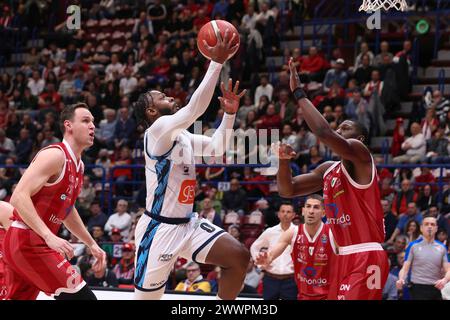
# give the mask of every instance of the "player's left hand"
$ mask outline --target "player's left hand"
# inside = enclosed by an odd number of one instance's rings
[[[106,267],[106,253],[96,244],[94,244],[94,245],[90,247],[92,254],[96,260],[93,265],[92,268],[94,272],[98,272],[105,269]]]
[[[228,84],[228,91],[222,81],[221,85],[222,97],[219,97],[220,104],[226,113],[231,114],[235,114],[239,108],[239,104],[240,100],[246,93],[246,88],[238,95],[239,85],[239,81],[236,82],[233,90],[232,79],[229,79]]]
[[[446,278],[442,278],[444,279],[441,279],[435,282],[435,287],[440,290],[442,290],[445,286],[447,283],[448,282]]]

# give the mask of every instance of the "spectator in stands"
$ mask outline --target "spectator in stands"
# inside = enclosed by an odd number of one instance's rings
[[[262,75],[260,79],[260,84],[256,89],[254,97],[254,102],[256,106],[260,106],[260,100],[262,96],[266,96],[269,102],[270,100],[271,102],[274,89],[272,85],[268,82],[268,78],[266,75]],[[261,107],[257,109],[261,110]]]
[[[374,59],[374,54],[370,51],[369,46],[367,42],[362,42],[360,47],[360,51],[361,51],[355,59],[354,70],[356,70],[362,66],[363,64],[363,57],[366,56],[369,58],[369,65],[373,65]]]
[[[437,129],[439,125],[439,121],[436,116],[435,113],[435,108],[431,108],[426,111],[426,115],[424,119],[422,119],[421,124],[422,132],[426,140],[430,139],[433,136]]]
[[[281,141],[283,144],[287,144],[291,146],[294,150],[297,150],[298,149],[297,142],[298,140],[296,134],[295,136],[295,132],[293,132],[292,127],[289,123],[287,123],[283,125],[282,133],[282,137]]]
[[[389,240],[393,233],[396,227],[397,223],[397,217],[392,213],[391,209],[391,205],[389,201],[385,199],[382,199],[381,202],[384,214],[384,218],[385,236],[385,241]]]
[[[324,75],[323,71],[328,67],[328,63],[323,57],[319,55],[317,47],[313,46],[310,47],[308,56],[301,58],[300,65],[300,76],[302,83],[306,83],[311,81],[322,82]]]
[[[107,241],[107,237],[104,234],[104,230],[102,226],[98,225],[93,225],[91,229],[91,233],[94,240],[98,243],[106,242]]]
[[[242,105],[238,110],[236,117],[240,124],[244,124],[245,126],[246,119],[249,112],[252,111],[256,112],[257,110],[257,106],[252,103],[252,100],[249,94],[246,94],[243,100],[243,104]]]
[[[91,182],[90,176],[88,175],[84,175],[83,184],[79,195],[77,199],[77,202],[78,206],[79,206],[85,210],[89,210],[90,207],[96,196],[96,191]]]
[[[279,114],[277,113],[275,105],[271,102],[267,107],[266,113],[262,116],[255,123],[257,124],[257,128],[260,129],[267,129],[267,132],[269,136],[271,133],[271,129],[279,129],[281,125],[282,120]]]
[[[447,233],[447,235],[450,231],[450,226],[448,220],[449,219],[444,216],[446,215],[441,214],[439,209],[437,205],[431,205],[426,213],[427,214],[431,216],[436,218],[437,222],[438,230],[445,230]]]
[[[375,67],[380,67],[383,63],[384,59],[386,56],[390,58],[389,59],[391,62],[394,56],[390,51],[389,53],[389,43],[386,41],[382,41],[380,45],[380,52],[379,54],[375,56],[374,63],[373,63]]]
[[[116,149],[118,149],[124,146],[132,146],[132,142],[134,141],[134,135],[136,128],[136,124],[133,118],[129,114],[128,108],[122,107],[119,112],[119,117],[116,124],[114,135],[114,142]]]
[[[95,261],[95,258],[94,258],[90,249],[87,245],[85,248],[84,254],[78,258],[76,266],[77,265],[83,278],[83,279],[87,279],[93,272],[91,268]]]
[[[406,251],[405,260],[404,264],[399,274],[399,279],[397,282],[397,289],[402,289],[409,271],[411,270],[411,286],[410,290],[412,300],[442,300],[441,291],[450,280],[450,266],[447,255],[447,250],[443,244],[435,240],[435,236],[438,230],[437,226],[436,217],[425,216],[421,225],[422,237],[416,241],[410,243]],[[442,269],[446,274],[442,278]]]
[[[281,117],[282,123],[290,123],[295,116],[296,114],[296,107],[294,103],[290,98],[290,93],[286,90],[281,90],[279,93],[279,100],[275,104],[276,113]]]
[[[123,237],[122,237],[120,229],[117,228],[113,228],[111,232],[110,238],[110,242],[117,244],[119,244],[123,242]]]
[[[113,273],[115,274],[118,281],[119,285],[132,285],[134,282],[135,265],[134,262],[134,245],[130,243],[125,243],[122,248],[122,257],[119,263],[113,267]]]
[[[425,159],[426,153],[425,155],[426,149],[426,142],[421,130],[420,124],[416,123],[412,123],[410,128],[412,136],[406,139],[402,144],[402,150],[407,152],[405,154],[393,158],[393,162],[397,164],[407,162],[412,163],[416,163],[421,161]]]
[[[38,96],[42,93],[45,87],[45,82],[40,76],[39,71],[35,70],[34,70],[32,74],[32,78],[28,81],[28,88],[30,88],[31,92],[32,95],[37,97]]]
[[[435,206],[437,202],[435,196],[432,192],[432,190],[431,185],[427,184],[423,186],[423,190],[421,191],[420,196],[417,202],[417,206],[421,212],[426,211],[430,208],[430,207]]]
[[[325,78],[323,82],[323,89],[325,92],[329,92],[331,86],[334,82],[338,83],[340,87],[344,88],[346,86],[347,82],[347,73],[345,69],[345,61],[341,58],[336,61],[336,63],[332,69],[328,70],[325,76]]]
[[[203,293],[207,293],[211,292],[211,288],[210,284],[207,280],[203,278],[200,271],[200,267],[197,263],[193,262],[189,262],[186,267],[187,279],[177,284],[175,291],[192,292]]]
[[[44,135],[44,139],[41,144],[41,148],[44,148],[52,144],[60,142],[60,138],[59,140],[55,135],[54,131],[50,130],[52,129],[45,128],[43,131]]]
[[[448,251],[449,246],[448,239],[448,234],[446,230],[442,229],[438,229],[437,236],[436,234],[436,239],[445,245]]]
[[[362,58],[362,64],[356,70],[354,74],[354,77],[361,88],[365,87],[367,83],[369,83],[371,79],[372,71],[375,70],[373,66],[371,66],[370,61],[370,56],[365,54]]]
[[[400,234],[395,238],[393,245],[388,247],[387,250],[388,256],[393,270],[396,266],[401,268],[403,264],[402,255],[403,253],[403,257],[404,259],[405,250],[407,246],[408,242],[408,239],[406,235]],[[394,275],[398,276],[399,269],[397,272],[393,272]]]
[[[256,290],[263,276],[261,270],[256,267],[252,258],[250,258],[249,264],[248,264],[246,276],[244,282],[244,284]]]
[[[450,213],[450,181],[444,188],[445,191],[443,192],[442,197],[442,204],[441,211],[444,215],[448,215],[446,214]]]
[[[132,70],[128,67],[124,69],[124,76],[120,81],[119,87],[120,89],[120,95],[123,96],[129,96],[136,90],[138,82],[136,78],[132,75]]]
[[[90,212],[90,216],[87,225],[88,230],[91,231],[94,226],[99,226],[103,229],[108,219],[106,215],[102,212],[99,201],[92,201],[89,208]]]
[[[421,234],[420,229],[420,225],[417,221],[413,220],[409,220],[405,228],[406,231],[405,234],[408,238],[408,241],[409,243],[414,241],[418,239],[419,238]]]
[[[238,224],[233,224],[228,227],[227,232],[234,238],[240,242],[242,241],[241,236],[240,229]]]
[[[389,273],[385,284],[382,293],[382,300],[398,300],[398,291],[396,285],[397,280],[398,282],[398,277],[394,275],[391,273]],[[391,265],[390,260],[388,260],[389,264],[389,270]]]
[[[16,149],[14,143],[10,138],[6,137],[6,132],[2,129],[0,129],[0,164],[4,164],[7,157],[15,157],[15,153]]]
[[[297,300],[297,288],[294,277],[294,269],[292,259],[290,255],[290,249],[288,247],[281,255],[265,268],[263,282],[263,296],[264,300],[276,300],[280,299],[293,300]],[[277,244],[282,232],[295,227],[292,223],[295,213],[293,205],[289,203],[282,203],[278,211],[278,216],[280,223],[273,227],[266,229],[252,245],[250,250],[253,260],[256,260],[257,256],[263,249],[268,250],[273,246]]]
[[[297,139],[297,144],[298,148],[294,149],[297,153],[299,157],[300,164],[304,164],[302,163],[308,158],[310,153],[310,149],[314,146],[316,146],[318,142],[316,136],[310,131],[307,129],[306,124],[301,126],[300,127],[297,135],[298,141]]]
[[[30,138],[29,130],[28,130],[24,128],[20,130],[20,136],[18,141],[17,142],[16,147],[17,147],[16,151],[16,155],[17,163],[20,164],[28,164],[31,159],[30,158],[33,146],[33,142]]]
[[[105,268],[91,274],[86,280],[86,282],[89,286],[94,287],[110,288],[114,288],[118,287],[118,281],[114,272],[113,272],[107,268]]]
[[[108,108],[103,111],[105,119],[101,120],[99,124],[99,128],[95,132],[96,141],[101,147],[105,147],[109,149],[114,149],[114,135],[117,123],[116,116],[116,110]]]
[[[110,236],[113,228],[117,228],[120,230],[123,237],[127,237],[129,233],[129,229],[131,225],[131,216],[127,211],[128,207],[128,203],[125,199],[120,199],[117,203],[116,212],[110,216],[108,220],[105,225],[105,230]]]
[[[405,40],[403,43],[403,49],[397,53],[396,53],[395,57],[398,58],[405,57],[410,65],[412,62],[412,42],[409,40]]]
[[[207,197],[203,199],[202,204],[202,209],[199,213],[199,217],[203,218],[208,220],[215,225],[220,227],[222,226],[222,222],[219,212],[218,214],[212,206],[212,202],[210,198]]]
[[[245,214],[245,210],[247,201],[247,196],[245,191],[240,185],[239,180],[234,178],[230,182],[230,190],[225,192],[224,193],[222,202],[223,204],[223,208],[227,211],[231,210],[237,212],[241,215]]]
[[[406,226],[409,221],[410,220],[414,220],[418,222],[420,224],[422,221],[422,215],[419,210],[418,210],[415,202],[410,202],[409,201],[408,206],[406,213],[399,216],[398,222],[396,227],[393,233],[387,243],[392,244],[394,243],[394,240],[398,234],[407,234],[405,233],[409,230],[406,230]]]
[[[120,62],[118,54],[114,53],[111,57],[111,63],[107,65],[107,66],[105,70],[106,75],[105,80],[108,81],[112,81],[116,80],[114,74],[121,73],[123,70],[123,66]]]
[[[435,111],[436,116],[439,120],[440,121],[444,123],[447,112],[450,111],[450,101],[446,99],[443,95],[440,90],[435,90],[433,93],[432,98],[432,102],[430,106],[429,105],[429,109],[434,109]]]
[[[405,137],[404,120],[400,117],[396,119],[396,122],[395,127],[393,133],[393,138],[391,146],[390,152],[393,158],[394,157],[399,156],[402,152],[402,151],[401,147],[404,141]]]
[[[164,21],[167,17],[167,11],[166,6],[160,1],[162,0],[156,0],[148,7],[147,11],[148,17],[152,22],[154,31],[154,34],[158,34],[164,27]]]
[[[257,21],[257,14],[255,14],[254,6],[250,4],[247,8],[246,14],[243,17],[241,21],[241,26],[242,30],[248,33],[249,33],[253,30],[255,30]]]
[[[364,96],[368,99],[370,99],[375,93],[380,97],[382,92],[384,83],[383,82],[380,77],[380,72],[377,70],[373,70],[371,74],[371,80],[370,82],[366,84],[364,91]]]
[[[303,164],[302,171],[303,173],[307,173],[314,169],[318,166],[325,161],[323,157],[320,154],[317,146],[312,146],[309,151],[309,154],[305,158]]]
[[[153,35],[154,33],[152,21],[147,15],[148,14],[144,11],[140,12],[139,17],[136,21],[132,31],[133,38],[136,39],[140,39],[141,34],[140,29],[141,31],[141,26],[144,26],[149,32],[149,33]]]
[[[381,184],[380,191],[381,195],[381,199],[384,199],[389,201],[390,204],[393,200],[395,195],[395,190],[391,185],[391,179],[387,178],[383,178],[382,180],[380,176]]]
[[[450,162],[450,157],[448,151],[449,141],[444,135],[445,128],[443,126],[439,126],[434,134],[431,138],[426,141],[427,149],[426,158],[428,163],[437,164],[445,164]]]
[[[433,174],[430,168],[426,167],[421,167],[420,170],[420,175],[414,177],[415,188],[415,192],[418,192],[423,190],[426,185],[424,184],[429,184],[428,186],[430,187],[432,192],[436,192],[438,191],[438,187],[436,184],[436,178]],[[424,165],[427,163],[421,163]]]

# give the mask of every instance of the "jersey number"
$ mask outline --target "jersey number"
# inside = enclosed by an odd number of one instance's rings
[[[215,231],[215,228],[212,226],[206,223],[201,223],[200,226],[201,228],[209,233],[211,233]]]

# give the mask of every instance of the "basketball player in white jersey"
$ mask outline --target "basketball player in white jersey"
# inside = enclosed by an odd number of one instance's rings
[[[221,105],[225,112],[221,124],[212,137],[191,134],[187,130],[206,110],[212,98],[223,64],[236,47],[230,45],[237,34],[230,37],[227,31],[223,40],[219,39],[216,46],[207,48],[212,59],[205,77],[185,107],[180,109],[173,99],[158,91],[150,91],[140,96],[134,107],[138,120],[147,124],[144,140],[147,193],[146,211],[139,221],[135,231],[136,247],[135,299],[158,299],[162,297],[167,280],[176,260],[180,256],[188,260],[220,266],[222,270],[217,299],[235,299],[239,293],[244,279],[250,256],[248,250],[240,243],[223,230],[192,212],[195,194],[196,175],[195,170],[195,156],[221,156],[227,148],[228,140],[224,131],[233,128],[240,98],[246,93],[238,94],[238,82],[233,89],[231,79],[226,90],[221,84],[223,96],[219,98]]]

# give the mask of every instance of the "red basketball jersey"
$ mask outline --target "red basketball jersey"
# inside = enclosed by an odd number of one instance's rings
[[[46,184],[31,198],[35,208],[40,217],[53,233],[57,234],[63,221],[72,210],[75,202],[82,188],[83,181],[84,163],[80,160],[78,164],[75,156],[69,145],[64,142],[60,143],[52,144],[40,151],[51,148],[59,148],[64,152],[65,158],[65,163],[61,174],[55,182]],[[23,222],[16,210],[14,210],[13,219],[18,221]]]
[[[330,280],[329,277],[329,260],[334,253],[332,248],[330,236],[330,229],[328,225],[322,223],[316,234],[312,239],[306,231],[303,224],[299,225],[296,232],[293,237],[291,245],[292,249],[291,254],[294,266],[295,278],[298,289],[298,300],[322,300],[327,298]]]
[[[325,172],[324,177],[323,193],[327,219],[327,223],[331,228],[336,241],[339,246],[346,246],[370,242],[382,243],[385,237],[384,226],[384,217],[380,199],[381,199],[378,184],[378,177],[375,166],[372,159],[372,181],[367,185],[360,185],[355,182],[346,170],[342,162],[337,162],[333,165]]]

